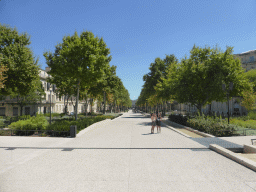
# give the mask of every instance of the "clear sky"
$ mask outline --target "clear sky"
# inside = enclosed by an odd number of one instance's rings
[[[44,51],[50,51],[54,52],[56,43],[62,43],[62,38],[67,35],[73,35],[76,30],[79,34],[83,31],[87,30],[92,32],[97,36],[103,38],[111,52],[112,58],[110,65],[117,65],[117,75],[121,78],[124,85],[129,92],[132,100],[138,98],[143,84],[143,75],[149,72],[149,66],[157,57],[164,58],[166,54],[174,54],[179,60],[186,55],[188,56],[190,51],[194,44],[204,47],[205,45],[214,46],[217,44],[225,51],[226,46],[234,46],[234,54],[256,49],[256,1],[254,0],[58,0],[0,0],[0,23],[9,25],[17,28],[20,33],[27,32],[31,37],[31,48],[35,55],[39,57],[39,64],[43,70],[46,66],[46,61],[43,55]]]

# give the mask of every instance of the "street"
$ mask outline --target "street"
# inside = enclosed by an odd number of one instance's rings
[[[22,137],[0,137],[0,192],[58,191],[62,192],[81,191],[104,191],[133,192],[144,191],[148,192],[152,191],[191,191],[229,191],[236,192],[247,191],[256,192],[256,173],[249,169],[209,149],[207,145],[202,145],[194,139],[187,138],[163,126],[161,134],[157,134],[155,129],[155,134],[150,134],[151,124],[151,118],[145,118],[141,113],[133,113],[131,110],[122,116],[97,125],[75,138],[48,138],[40,137],[36,138]]]

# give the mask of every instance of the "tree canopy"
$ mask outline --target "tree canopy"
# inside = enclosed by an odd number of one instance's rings
[[[77,118],[77,110],[79,95],[79,89],[81,88],[85,90],[88,89],[96,83],[101,80],[104,75],[104,70],[108,67],[111,60],[111,56],[107,56],[110,54],[110,49],[106,47],[106,43],[104,42],[102,38],[95,37],[93,33],[88,31],[83,31],[79,36],[76,31],[73,36],[65,36],[62,43],[58,44],[55,49],[55,53],[47,52],[44,53],[48,65],[51,69],[49,73],[52,76],[54,84],[56,79],[61,78],[61,79],[66,78],[65,85],[69,87],[71,83],[76,86],[77,93],[76,108],[76,120]]]
[[[233,47],[227,47],[225,51],[223,51],[219,48],[217,46],[213,48],[205,46],[204,48],[198,47],[194,45],[190,52],[190,56],[182,58],[180,63],[173,54],[165,58],[165,67],[159,67],[164,66],[162,61],[158,57],[155,61],[155,63],[150,65],[150,73],[144,75],[143,79],[145,82],[142,90],[137,102],[137,104],[144,104],[147,100],[151,105],[155,105],[157,101],[161,101],[165,100],[168,101],[175,100],[180,103],[190,103],[196,106],[201,113],[201,108],[205,105],[210,103],[213,101],[222,102],[227,100],[226,94],[229,93],[229,97],[239,96],[244,97],[251,94],[252,84],[248,81],[249,76],[253,82],[253,75],[248,74],[248,79],[246,76],[243,68],[242,68],[240,60],[235,58],[233,55]],[[228,85],[231,81],[234,85],[232,91],[228,90],[228,86],[226,86],[226,90],[222,90],[222,84]],[[247,98],[247,101],[252,101],[252,98]]]
[[[28,47],[30,44],[30,38],[27,33],[19,34],[16,28],[12,28],[7,25],[0,24],[0,65],[1,69],[5,68],[9,69],[2,71],[2,75],[6,77],[0,90],[0,94],[5,96],[10,95],[16,95],[25,96],[33,90],[35,90],[37,85],[37,81],[39,77],[39,72],[38,59],[34,58],[32,50]]]

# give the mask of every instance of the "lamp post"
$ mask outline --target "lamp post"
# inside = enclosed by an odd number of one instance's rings
[[[50,91],[50,125],[51,123],[51,96],[52,88],[51,85],[49,89]]]
[[[226,95],[227,95],[228,109],[228,125],[229,123],[229,116],[230,118],[229,111],[229,95],[231,90],[232,92],[233,88],[233,82],[231,82],[230,81],[228,90],[226,90],[226,85],[224,84],[222,84],[222,87],[223,91],[227,91]]]

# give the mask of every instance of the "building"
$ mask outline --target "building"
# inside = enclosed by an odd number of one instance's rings
[[[39,74],[41,83],[45,93],[45,98],[42,97],[42,99],[36,103],[32,103],[29,105],[24,106],[22,110],[22,115],[34,115],[37,113],[50,113],[50,106],[51,108],[51,112],[54,113],[63,113],[65,110],[65,105],[67,105],[67,111],[70,113],[75,111],[75,97],[69,98],[68,104],[67,101],[67,97],[63,96],[59,97],[53,90],[57,89],[57,87],[47,82],[46,81],[47,77],[49,77],[48,73],[49,69],[47,66],[45,70],[40,69],[40,70]],[[6,96],[4,100],[0,101],[0,116],[20,116],[21,112],[21,108],[17,103],[17,98],[11,99],[10,96]],[[84,113],[86,108],[86,101],[79,101],[78,108],[78,113]],[[93,112],[96,112],[96,110],[97,100],[92,108]],[[88,103],[87,108],[87,112],[90,112],[91,107],[90,106],[89,101],[87,101]]]
[[[256,69],[256,50],[251,50],[246,52],[238,54],[234,54],[235,57],[240,59],[242,66],[245,70],[246,72],[252,69]],[[213,101],[212,103],[207,105],[202,108],[202,112],[205,114],[214,113],[221,115],[222,114],[227,117],[228,109],[228,103],[226,102],[219,102]],[[242,115],[247,113],[247,112],[246,108],[240,105],[239,97],[235,98],[236,97],[229,99],[229,111],[231,115],[235,114],[238,115]],[[188,112],[193,112],[191,113],[197,112],[197,108],[188,104],[180,104],[175,106],[176,111],[182,111],[183,113]]]
[[[238,54],[234,54],[235,57],[240,59],[242,64],[242,66],[246,71],[246,72],[252,69],[256,69],[256,50],[252,50],[242,53]]]

